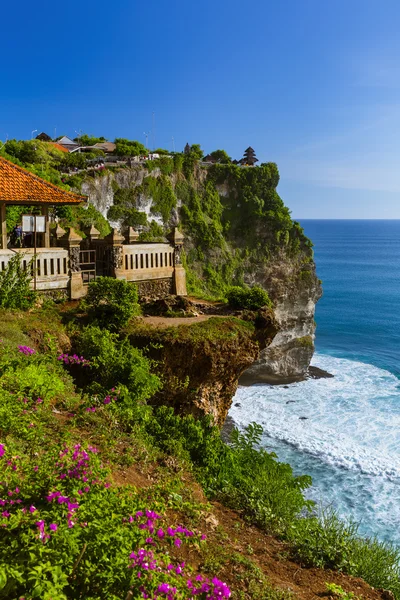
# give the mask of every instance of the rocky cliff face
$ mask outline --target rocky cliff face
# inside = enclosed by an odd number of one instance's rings
[[[287,383],[302,379],[306,374],[314,352],[315,323],[314,318],[316,303],[322,295],[321,283],[316,276],[314,263],[309,263],[306,269],[299,271],[295,264],[277,261],[266,266],[254,276],[253,282],[263,286],[270,291],[270,296],[274,303],[274,312],[278,330],[270,345],[261,350],[257,359],[242,376],[241,383],[248,384],[260,382],[273,383]]]
[[[168,173],[157,167],[150,173],[141,166],[126,168],[84,182],[82,191],[89,195],[89,200],[105,217],[118,189],[136,189],[135,209],[147,215],[147,220],[167,229],[178,222],[186,237],[185,244],[189,291],[222,295],[225,285],[243,282],[250,285],[258,284],[267,290],[274,305],[275,318],[279,330],[267,348],[263,348],[242,377],[242,383],[262,382],[281,383],[301,379],[306,373],[313,354],[315,326],[314,319],[315,304],[321,296],[321,285],[316,276],[311,248],[300,227],[291,220],[289,213],[276,192],[279,178],[276,166],[271,163],[258,168],[242,169],[219,165],[209,170],[195,168],[190,175],[179,172]],[[171,196],[170,189],[174,197],[166,214],[162,199]],[[145,182],[154,183],[151,179],[157,180],[158,188]],[[228,396],[232,391],[232,386],[228,385]],[[122,220],[112,225],[122,225]]]
[[[277,330],[273,316],[268,311],[257,319],[258,326],[254,327],[251,322],[246,322],[233,318],[224,318],[214,317],[199,323],[161,329],[143,324],[133,327],[130,333],[130,339],[133,344],[143,348],[157,363],[158,372],[163,384],[162,390],[152,399],[152,403],[172,406],[177,413],[199,416],[210,415],[214,423],[220,426],[224,423],[237,388],[239,376],[257,359],[260,345],[267,345],[271,342]]]

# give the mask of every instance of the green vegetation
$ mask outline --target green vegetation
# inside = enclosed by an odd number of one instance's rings
[[[140,323],[131,324],[127,331],[133,340],[143,335],[150,337],[153,343],[158,343],[162,344],[178,342],[183,343],[189,343],[194,347],[198,344],[212,343],[219,344],[226,340],[230,340],[241,336],[250,337],[254,332],[254,324],[250,321],[245,321],[232,317],[221,318],[219,317],[212,317],[205,321],[193,324],[189,327],[185,325],[167,327],[160,329],[150,329]]]
[[[133,141],[123,138],[116,138],[114,141],[116,145],[116,150],[115,148],[114,154],[118,156],[127,156],[125,157],[133,156],[137,156],[141,155],[146,156],[148,153],[148,151],[143,144],[137,141]]]
[[[140,308],[138,302],[138,292],[136,286],[124,280],[120,280],[110,277],[98,277],[96,280],[89,283],[87,295],[84,300],[83,307],[87,311],[89,319],[94,323],[100,326],[114,331],[118,331],[127,324],[132,317],[140,313]]]
[[[9,259],[5,270],[0,272],[0,307],[12,309],[27,309],[33,306],[37,297],[35,292],[30,289],[30,283],[32,278],[31,273],[33,266],[33,259],[27,262],[27,268],[25,271],[23,268],[20,254],[16,254]]]
[[[251,288],[244,288],[237,286],[233,286],[227,290],[226,296],[229,305],[233,308],[256,310],[265,306],[272,307],[272,303],[266,291],[262,288],[258,286],[254,286]]]
[[[85,230],[86,231],[93,225],[100,233],[100,237],[104,237],[111,232],[111,227],[108,222],[96,208],[92,204],[88,204],[85,206],[62,206],[56,207],[55,213],[59,219],[60,226],[66,229],[73,227],[77,233],[86,238]]]
[[[292,555],[305,564],[334,568],[362,577],[376,587],[389,589],[400,599],[399,552],[388,545],[358,537],[356,525],[343,522],[330,513],[317,517],[313,512],[313,504],[302,495],[312,481],[308,476],[295,477],[290,466],[278,462],[276,456],[261,447],[262,428],[254,423],[242,432],[234,430],[227,445],[209,419],[177,416],[170,407],[152,407],[152,398],[161,385],[156,365],[132,344],[132,334],[87,325],[80,313],[57,313],[55,307],[29,313],[2,311],[0,322],[0,481],[0,499],[5,500],[0,517],[0,598],[39,597],[46,599],[103,598],[125,599],[130,588],[137,597],[137,568],[131,566],[137,559],[139,550],[151,551],[164,576],[151,579],[145,574],[140,583],[147,586],[169,582],[182,591],[185,581],[165,572],[166,564],[180,562],[179,546],[185,544],[186,534],[160,537],[138,526],[142,521],[134,514],[148,510],[162,518],[150,518],[165,533],[168,525],[188,522],[179,532],[193,530],[193,535],[187,538],[202,554],[205,573],[242,573],[232,583],[240,588],[238,598],[279,598],[249,558],[221,546],[202,549],[200,535],[193,523],[199,523],[205,508],[191,499],[186,478],[195,477],[207,496],[241,512],[245,519],[287,541]],[[224,341],[233,335],[250,334],[252,325],[235,319],[211,319],[207,322],[165,330],[157,343],[187,342],[192,344]],[[130,466],[150,471],[155,482],[143,489],[113,484],[111,474]],[[252,556],[253,544],[247,544],[247,555]],[[68,322],[69,336],[60,318]],[[8,499],[21,499],[21,503],[11,504]]]
[[[326,583],[326,588],[328,592],[329,592],[334,596],[341,599],[342,600],[352,600],[356,597],[355,596],[353,592],[347,592],[340,586],[334,583]]]
[[[296,338],[296,345],[300,347],[309,348],[313,348],[314,346],[312,337],[308,335],[309,336],[305,336],[298,338]]]
[[[85,146],[92,146],[98,143],[106,142],[107,140],[103,136],[99,137],[92,136],[87,134],[82,134],[78,138],[74,138],[74,141],[78,142],[80,145]]]
[[[233,160],[229,156],[225,150],[220,149],[214,151],[210,153],[210,157],[211,157],[213,161],[223,164],[227,164],[231,162]]]

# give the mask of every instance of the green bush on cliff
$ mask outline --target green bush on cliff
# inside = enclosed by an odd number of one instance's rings
[[[83,355],[90,363],[90,369],[86,370],[82,383],[82,387],[91,391],[106,391],[121,385],[126,387],[131,397],[136,401],[144,401],[151,397],[160,388],[160,379],[151,372],[152,364],[142,353],[139,349],[133,347],[127,339],[119,339],[119,335],[92,325],[83,329],[76,338],[75,343],[78,353]]]
[[[87,311],[90,320],[103,327],[114,331],[118,331],[127,324],[131,317],[140,313],[140,308],[138,302],[138,292],[136,286],[123,280],[116,279],[111,277],[98,277],[96,280],[89,283],[87,296],[82,303],[82,307]]]
[[[267,292],[262,288],[258,286],[254,286],[251,288],[244,288],[237,286],[233,286],[228,289],[226,296],[229,305],[233,308],[255,310],[265,306],[272,307],[272,303]]]
[[[223,443],[218,428],[211,426],[210,417],[197,420],[190,416],[184,417],[176,416],[171,408],[159,407],[154,414],[155,418],[147,423],[147,430],[154,438],[156,444],[166,451],[176,454],[192,462],[196,473],[208,496],[221,501],[232,508],[244,511],[249,519],[270,530],[283,531],[286,523],[291,522],[303,510],[311,507],[314,503],[304,499],[302,491],[311,485],[311,478],[307,476],[295,477],[290,466],[276,461],[276,455],[260,448],[262,429],[258,424],[250,424],[243,433],[233,429],[230,444]]]

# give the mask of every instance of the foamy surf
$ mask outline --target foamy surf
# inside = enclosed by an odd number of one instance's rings
[[[312,475],[314,484],[310,495],[324,504],[331,503],[344,515],[351,516],[361,522],[361,531],[400,543],[400,534],[392,528],[400,529],[400,398],[399,380],[389,372],[364,363],[317,354],[312,364],[333,374],[335,378],[303,381],[289,386],[274,386],[260,385],[239,388],[235,397],[229,414],[240,428],[254,421],[260,423],[264,430],[264,442],[267,447],[276,451],[280,459],[289,462],[297,473],[304,472]]]

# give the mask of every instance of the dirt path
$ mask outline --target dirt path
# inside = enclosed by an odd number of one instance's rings
[[[173,326],[186,325],[190,325],[208,320],[212,317],[221,317],[221,315],[200,315],[196,317],[160,317],[156,316],[140,317],[137,319],[147,325],[153,326],[159,328],[165,328]]]

